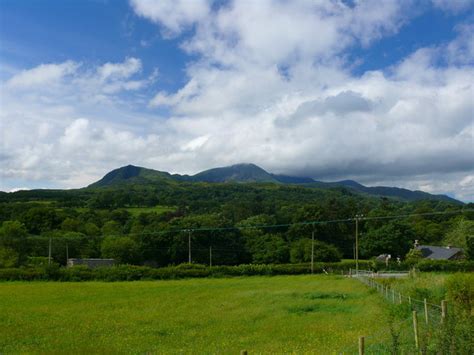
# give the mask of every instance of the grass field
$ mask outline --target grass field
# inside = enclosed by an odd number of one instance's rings
[[[164,213],[176,211],[177,207],[160,205],[156,205],[158,206],[150,207],[130,207],[122,208],[128,211],[131,215],[136,216],[142,213],[151,213],[164,214]],[[79,207],[74,209],[78,212],[83,213],[89,210],[89,208],[85,207]]]
[[[383,299],[358,281],[337,276],[300,276],[257,277],[108,283],[98,282],[60,283],[50,282],[22,282],[0,283],[0,353],[37,352],[161,352],[238,353],[242,348],[252,352],[308,352],[326,354],[356,344],[359,335],[368,335],[387,326]]]
[[[141,213],[154,213],[161,214],[174,211],[178,208],[174,207],[157,205],[159,206],[149,207],[131,207],[125,208],[129,213],[135,216],[140,214]]]

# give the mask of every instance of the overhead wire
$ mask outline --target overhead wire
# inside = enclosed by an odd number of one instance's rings
[[[245,225],[241,225],[222,227],[203,227],[173,228],[159,231],[141,232],[128,233],[127,235],[156,235],[176,233],[193,232],[209,232],[236,231],[241,230],[262,229],[281,228],[295,226],[318,225],[325,224],[354,222],[357,218],[360,221],[366,221],[388,219],[395,219],[412,217],[423,216],[446,215],[451,215],[469,212],[474,212],[474,209],[460,209],[462,210],[450,211],[445,211],[422,213],[415,213],[395,215],[381,216],[355,217],[344,218],[340,219],[324,220],[304,221],[288,223],[276,224]],[[121,236],[122,234],[111,235],[109,234],[106,236]]]

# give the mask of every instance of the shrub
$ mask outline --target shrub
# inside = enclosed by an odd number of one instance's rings
[[[438,260],[422,260],[416,264],[416,268],[421,271],[428,272],[438,271],[447,272],[470,272],[474,271],[474,261],[460,261]]]
[[[95,275],[94,274],[94,270],[91,269],[86,266],[82,265],[77,265],[79,266],[74,266],[69,268],[63,269],[62,270],[60,278],[61,281],[86,281],[93,280]]]
[[[7,281],[26,281],[43,280],[47,280],[48,278],[47,274],[46,274],[44,269],[16,268],[7,268],[3,269],[0,269],[0,280]]]
[[[472,303],[474,299],[474,274],[467,274],[457,273],[447,278],[446,282],[447,292],[447,296],[449,300],[450,300],[469,313],[471,312],[472,307]]]
[[[0,268],[11,268],[18,265],[19,254],[14,250],[10,248],[0,246]]]
[[[421,251],[417,249],[410,249],[410,251],[406,254],[405,259],[407,263],[411,264],[415,264],[423,259],[423,255]]]

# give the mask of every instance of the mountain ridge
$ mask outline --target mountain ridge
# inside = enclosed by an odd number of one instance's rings
[[[325,189],[342,187],[358,193],[366,194],[375,196],[395,198],[409,201],[424,200],[436,200],[452,202],[462,204],[464,203],[446,195],[437,195],[418,190],[413,191],[408,189],[396,187],[378,186],[371,187],[363,185],[353,180],[344,180],[332,182],[328,182],[318,181],[309,177],[299,177],[269,173],[261,167],[251,163],[241,163],[223,167],[219,167],[205,170],[194,175],[190,175],[170,174],[171,173],[130,165],[124,166],[113,170],[108,173],[101,179],[94,183],[86,187],[89,188],[97,188],[128,184],[145,184],[191,182],[222,183],[261,183],[292,184]]]

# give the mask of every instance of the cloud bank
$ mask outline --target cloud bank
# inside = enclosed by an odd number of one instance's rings
[[[336,1],[234,1],[222,3],[201,1],[183,2],[133,0],[129,3],[137,16],[155,24],[158,32],[177,43],[191,58],[185,69],[186,84],[175,92],[160,91],[158,71],[144,74],[140,58],[126,58],[120,63],[105,63],[94,66],[72,61],[42,65],[16,73],[2,85],[2,178],[7,179],[53,181],[57,186],[78,187],[92,182],[110,169],[130,163],[173,172],[192,173],[207,168],[242,162],[253,162],[272,172],[303,175],[323,180],[351,178],[367,184],[395,185],[437,193],[450,193],[463,200],[474,200],[474,40],[472,23],[460,24],[453,41],[418,49],[392,66],[354,75],[350,52],[353,48],[366,47],[387,36],[393,36],[422,9],[411,1],[357,1],[352,3]],[[470,4],[433,1],[433,5],[449,13],[465,10]]]

